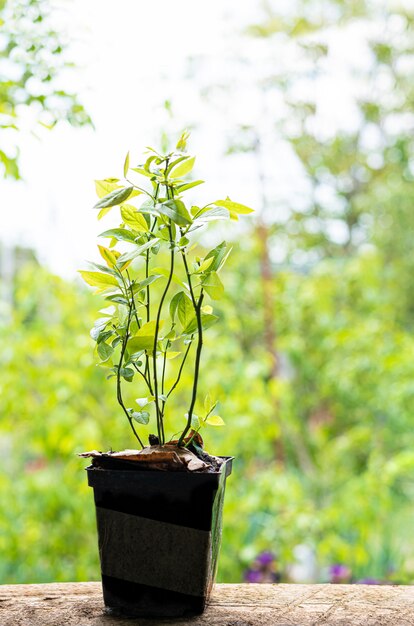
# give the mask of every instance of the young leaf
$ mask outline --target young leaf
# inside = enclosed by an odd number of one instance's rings
[[[140,213],[138,209],[132,205],[122,204],[120,208],[121,215],[123,222],[129,226],[136,231],[141,232],[148,232],[149,228],[146,220],[144,216]]]
[[[124,171],[124,177],[126,177],[128,173],[129,167],[130,158],[129,151],[128,152],[125,159],[124,164],[123,173]]]
[[[198,221],[205,222],[217,220],[229,219],[230,215],[229,211],[225,207],[217,207],[210,208],[212,207],[206,207],[203,209],[198,209],[194,215],[194,219],[197,219]]]
[[[142,326],[138,331],[135,336],[130,339],[127,344],[128,350],[131,354],[135,353],[142,350],[152,350],[154,346],[154,342],[156,326],[156,321],[150,321]],[[162,326],[164,321],[160,321],[160,329]]]
[[[229,197],[224,200],[219,200],[214,203],[217,206],[226,208],[230,213],[230,217],[237,220],[238,214],[248,214],[254,212],[251,208],[239,203],[231,201]]]
[[[214,261],[214,258],[212,257],[204,259],[204,260],[200,266],[196,271],[197,274],[206,272],[210,267]]]
[[[227,250],[227,245],[225,241],[222,241],[217,247],[213,249],[205,256],[205,260],[211,258],[215,259],[209,269],[212,271],[218,271],[223,265],[227,257],[231,250],[231,249]]]
[[[129,304],[127,299],[120,295],[108,295],[107,297],[106,295],[106,300],[127,306]]]
[[[223,296],[224,292],[224,287],[218,275],[215,271],[212,271],[203,278],[202,283],[204,289],[213,300],[219,300]]]
[[[119,241],[124,241],[134,243],[139,233],[134,233],[127,229],[119,228],[110,229],[97,236],[107,238],[113,238]]]
[[[126,381],[131,382],[132,382],[135,372],[132,368],[127,368],[129,367],[125,368],[120,368],[119,373],[120,371],[120,374]]]
[[[120,253],[119,252],[115,250],[111,250],[103,246],[99,245],[98,244],[98,248],[100,253],[102,257],[106,262],[108,266],[108,267],[112,268],[115,266],[116,262],[120,255]]]
[[[124,188],[116,189],[108,194],[102,198],[95,204],[94,208],[99,209],[106,208],[121,204],[123,202],[129,197],[130,197],[133,190],[132,186]]]
[[[206,181],[201,180],[197,180],[188,183],[180,184],[182,185],[177,185],[177,190],[180,194],[181,193],[189,189],[204,183]]]
[[[167,359],[172,360],[181,355],[181,352],[177,351],[173,352],[174,351],[169,351],[168,353],[167,351],[166,357]]]
[[[192,223],[191,217],[182,201],[177,199],[175,200],[168,200],[162,203],[158,203],[154,208],[162,215],[164,215],[169,218],[175,223],[180,226],[186,226]]]
[[[187,149],[186,148],[187,141],[190,135],[189,131],[185,130],[181,135],[176,145],[176,149],[183,152]]]
[[[138,422],[139,423],[145,425],[149,423],[150,414],[146,411],[142,411],[136,412],[135,411],[131,413],[131,418]]]
[[[182,291],[177,293],[176,293],[171,300],[169,308],[170,316],[173,323],[175,321],[175,317],[180,299],[181,299],[183,293]]]
[[[225,423],[221,417],[217,415],[213,415],[208,417],[207,418],[206,420],[205,420],[207,424],[214,426],[223,426],[226,424]]]
[[[201,317],[202,326],[203,330],[207,330],[211,326],[219,319],[217,316],[210,314],[202,314]],[[183,334],[187,335],[191,335],[197,333],[198,327],[196,318],[193,318],[189,323],[183,330]]]
[[[133,171],[140,174],[150,178],[153,176],[152,172],[149,171],[143,168],[137,167],[139,168],[131,168],[132,170]]]
[[[171,178],[181,178],[190,172],[193,168],[195,161],[195,157],[188,157],[171,170],[170,175]]]
[[[199,417],[195,414],[193,413],[191,417],[191,424],[192,428],[197,430],[199,429],[201,425]],[[186,419],[188,419],[188,413],[186,413],[185,416]]]
[[[96,193],[100,199],[114,191],[121,189],[121,186],[115,182],[111,182],[107,180],[95,180],[95,185]],[[102,215],[98,215],[98,219],[102,217]],[[110,208],[108,206],[106,213]]]
[[[178,317],[183,327],[184,327],[195,317],[195,312],[193,304],[191,300],[187,294],[183,292],[179,292],[179,296],[178,300],[177,311]]]
[[[112,286],[118,286],[118,283],[115,277],[110,275],[99,272],[93,272],[80,270],[79,272],[86,283],[92,286],[97,287],[100,289],[106,289]]]
[[[101,341],[103,342],[98,343],[97,351],[102,361],[104,362],[108,361],[111,357],[114,351],[113,347],[105,343],[105,341]]]
[[[150,397],[136,398],[136,401],[138,405],[140,408],[144,408],[146,406],[150,403],[154,401],[154,396],[148,396]]]
[[[144,244],[138,247],[127,253],[122,254],[119,258],[117,262],[118,267],[124,264],[129,261],[131,261],[136,258],[148,249],[154,246],[158,241],[157,237],[148,241]]]
[[[151,270],[152,275],[153,274],[160,275],[168,279],[170,272],[167,268],[159,267],[157,266]],[[172,275],[172,279],[175,283],[188,290],[188,287],[186,283],[184,283],[175,273]]]

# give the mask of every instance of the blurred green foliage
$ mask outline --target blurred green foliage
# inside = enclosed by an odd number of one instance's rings
[[[91,125],[91,120],[75,93],[68,90],[65,86],[70,79],[69,69],[73,66],[68,54],[68,38],[55,24],[53,13],[57,9],[47,0],[0,0],[0,26],[1,30],[0,51],[1,74],[0,79],[0,127],[3,137],[0,152],[0,163],[4,176],[16,179],[20,178],[19,159],[19,143],[18,132],[22,126],[35,129],[38,122],[47,127],[53,127],[59,120],[65,120],[74,126]]]
[[[228,427],[206,435],[206,448],[212,452],[237,456],[228,486],[219,579],[235,583],[258,552],[265,549],[277,552],[283,568],[293,560],[296,546],[304,544],[314,549],[321,568],[336,562],[347,563],[356,579],[367,576],[412,583],[414,575],[414,543],[411,535],[414,489],[414,442],[412,410],[414,400],[412,250],[414,188],[413,184],[412,83],[407,69],[413,57],[412,12],[403,7],[390,14],[381,3],[328,1],[318,2],[294,2],[289,16],[268,9],[263,21],[249,30],[253,36],[265,37],[270,48],[277,41],[297,40],[312,77],[324,72],[330,42],[305,39],[326,34],[324,27],[345,29],[371,20],[380,26],[369,31],[370,66],[366,78],[370,87],[357,102],[358,129],[325,134],[317,130],[323,117],[317,103],[292,97],[296,76],[277,76],[273,84],[287,100],[286,117],[267,129],[289,142],[309,184],[306,207],[299,211],[293,202],[287,217],[277,220],[268,197],[254,227],[233,251],[223,276],[227,294],[215,309],[222,319],[206,338],[200,398],[207,389],[221,400],[220,412]],[[94,363],[89,331],[95,316],[96,300],[79,285],[65,282],[32,263],[15,276],[12,313],[0,323],[1,365],[0,446],[4,469],[0,476],[2,503],[0,514],[0,582],[98,579],[99,571],[92,498],[76,451],[133,445],[127,422],[118,409],[111,383]],[[191,389],[191,371],[183,376],[174,407],[179,420]],[[272,252],[285,250],[284,262],[275,262]],[[254,141],[251,152],[260,158],[260,141]],[[365,139],[371,133],[380,138],[374,145]],[[337,238],[338,227],[347,236]]]
[[[287,270],[279,274],[275,286],[279,349],[291,365],[279,380],[268,380],[269,359],[262,338],[260,284],[257,280],[258,262],[254,242],[250,250],[235,250],[226,273],[227,295],[219,307],[223,322],[212,329],[207,341],[202,384],[221,399],[221,411],[229,425],[219,433],[208,433],[206,443],[208,450],[237,456],[227,495],[220,579],[238,581],[250,559],[263,548],[278,551],[282,564],[290,563],[295,546],[305,543],[315,547],[319,563],[347,562],[356,575],[387,576],[395,568],[399,580],[409,580],[414,545],[409,533],[414,483],[414,438],[411,423],[414,371],[413,361],[414,337],[401,327],[394,304],[396,287],[392,277],[386,278],[380,253],[368,252],[351,259],[325,261],[306,276]],[[133,446],[128,424],[116,403],[112,382],[106,380],[104,370],[94,365],[90,329],[96,312],[96,300],[77,284],[69,283],[30,263],[16,278],[13,318],[1,325],[1,447],[4,468],[1,477],[0,543],[2,555],[0,575],[1,582],[30,582],[97,579],[99,573],[92,496],[75,451]],[[182,415],[182,406],[191,388],[191,368],[183,379],[175,406],[177,415]],[[239,283],[243,282],[244,306],[238,307]]]

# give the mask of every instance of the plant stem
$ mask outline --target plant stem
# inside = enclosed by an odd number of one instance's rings
[[[171,283],[174,270],[174,258],[175,252],[174,247],[174,243],[172,239],[172,232],[171,225],[169,225],[170,243],[171,247],[170,264],[170,271],[166,286],[163,292],[158,309],[156,320],[153,353],[154,391],[158,433],[161,445],[165,442],[163,423],[163,416],[159,406],[158,395],[158,384],[157,365],[156,361],[157,355],[156,356],[160,321],[163,304]]]
[[[148,196],[152,199],[154,199],[153,198],[152,194],[151,194],[143,188],[140,187],[135,184],[127,178],[124,179],[131,185],[131,186],[140,191]]]
[[[177,377],[173,385],[167,394],[167,398],[168,398],[178,384],[180,380],[184,365],[191,347],[192,343],[192,341],[188,344],[188,345],[182,361],[179,370]],[[191,339],[191,341],[193,339],[193,335],[192,334]]]
[[[147,285],[146,290],[146,312],[147,324],[150,320],[150,313],[151,309],[150,304],[150,285]],[[150,250],[148,248],[146,252],[145,263],[145,278],[148,279],[149,275]],[[145,374],[150,382],[150,370],[149,359],[147,351],[145,351],[145,356],[146,360],[145,367]],[[157,221],[156,216],[150,228],[151,235],[154,232]],[[154,198],[153,196],[154,203],[157,201],[159,192],[159,184],[158,184],[155,191]],[[151,382],[149,386],[150,387],[151,395],[154,395],[152,389]],[[150,234],[147,239],[150,240]],[[151,223],[151,216],[150,219],[150,225]]]
[[[178,446],[181,446],[187,433],[191,427],[192,416],[197,396],[197,391],[201,356],[203,341],[201,313],[201,307],[204,296],[203,289],[197,303],[195,304],[196,320],[197,318],[198,335],[197,348],[195,361],[194,377],[191,404],[188,413],[187,424],[178,441]],[[195,302],[194,294],[191,289],[193,300]],[[186,270],[188,270],[187,264],[185,262]]]
[[[129,335],[129,328],[131,317],[132,309],[132,305],[130,305],[128,315],[127,327],[125,335],[122,344],[120,358],[117,370],[117,399],[124,412],[127,417],[130,424],[132,430],[134,434],[142,448],[145,448],[134,426],[132,419],[125,406],[123,401],[121,387],[121,381],[120,370],[122,366],[124,356]]]

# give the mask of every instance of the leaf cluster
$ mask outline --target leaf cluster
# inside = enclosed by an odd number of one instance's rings
[[[156,420],[158,439],[162,445],[166,442],[164,422],[168,400],[178,385],[185,365],[192,361],[193,373],[192,391],[185,423],[179,437],[180,446],[190,430],[195,434],[205,424],[220,425],[224,423],[220,416],[212,415],[217,403],[205,399],[203,418],[195,414],[204,333],[218,320],[211,303],[223,297],[224,287],[219,275],[231,250],[230,246],[224,241],[206,253],[201,252],[196,238],[209,223],[228,219],[237,220],[239,215],[249,214],[252,209],[227,197],[201,206],[187,205],[182,194],[205,181],[187,179],[195,164],[195,157],[185,153],[186,137],[185,133],[180,139],[174,152],[162,155],[151,148],[144,163],[131,167],[129,152],[125,159],[122,179],[112,178],[96,181],[96,191],[99,199],[95,206],[99,221],[110,212],[118,214],[118,224],[98,235],[108,243],[97,247],[104,263],[90,263],[90,269],[80,271],[84,280],[109,303],[95,323],[90,335],[96,343],[96,355],[101,365],[108,368],[108,378],[116,378],[117,398],[139,443],[143,445],[135,426],[148,424],[152,413]],[[138,408],[125,406],[122,389],[124,382],[131,383],[136,379],[145,386],[146,395],[137,399]]]

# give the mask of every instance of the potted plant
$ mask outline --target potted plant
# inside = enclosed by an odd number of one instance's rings
[[[124,181],[114,178],[96,181],[98,220],[114,208],[120,215],[121,224],[100,234],[109,244],[97,246],[105,263],[92,263],[90,270],[79,273],[108,303],[90,333],[96,344],[96,356],[114,382],[118,402],[140,449],[113,453],[89,452],[81,456],[92,457],[92,464],[87,468],[89,485],[94,488],[104,600],[108,609],[121,614],[152,617],[162,617],[198,614],[204,610],[214,579],[220,542],[222,509],[225,481],[231,470],[231,457],[214,457],[203,450],[202,427],[223,425],[223,419],[216,412],[216,403],[206,396],[201,412],[197,407],[204,332],[217,320],[210,302],[220,298],[224,289],[219,274],[231,249],[224,241],[201,257],[196,237],[208,223],[250,213],[251,209],[228,198],[188,209],[182,195],[204,181],[185,181],[196,160],[186,153],[187,134],[183,133],[174,152],[162,155],[151,149],[144,164],[131,168],[128,154],[124,166]],[[183,410],[179,434],[167,433],[170,397],[178,387],[185,367],[191,368],[193,375],[187,410]],[[139,385],[135,407],[125,399],[132,384]],[[149,435],[149,445],[145,445],[142,430],[148,426],[156,431]]]

